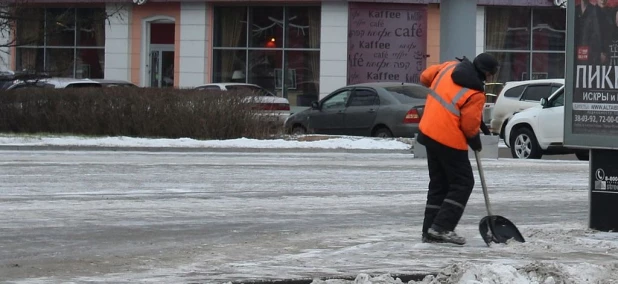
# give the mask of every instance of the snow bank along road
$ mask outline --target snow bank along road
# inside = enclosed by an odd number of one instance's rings
[[[458,230],[470,241],[465,247],[420,244],[420,233],[427,183],[426,160],[412,159],[409,154],[291,153],[194,153],[75,151],[1,151],[0,159],[0,282],[28,283],[153,281],[160,283],[218,283],[230,281],[324,277],[353,277],[360,273],[379,274],[383,273],[402,274],[436,272],[450,264],[460,261],[479,263],[500,262],[514,265],[538,261],[602,264],[615,263],[618,245],[613,235],[593,232],[586,229],[588,206],[587,180],[588,162],[540,160],[486,160],[484,164],[494,211],[516,223],[529,242],[522,244],[498,245],[488,249],[479,237],[477,223],[486,214],[480,188],[475,189]]]

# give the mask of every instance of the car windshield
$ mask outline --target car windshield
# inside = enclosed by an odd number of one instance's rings
[[[71,83],[73,84],[69,84],[64,88],[98,88],[102,87],[102,85],[97,83]]]
[[[0,81],[0,89],[4,90],[8,88],[13,85],[13,80],[8,80],[10,81]]]
[[[267,91],[267,90],[257,86],[243,85],[229,85],[225,87],[227,88],[226,89],[230,91],[248,91],[255,95],[260,96],[274,96],[273,94]]]
[[[393,95],[396,99],[402,103],[413,103],[426,99],[428,94],[430,90],[427,88],[419,85],[417,86],[403,86],[399,86],[385,87],[383,88]]]
[[[22,89],[31,88],[41,88],[44,86],[34,84],[18,83],[19,84],[12,85],[6,88],[9,89],[10,87],[10,90]]]
[[[102,83],[100,84],[104,87],[136,87],[136,85],[125,83]]]

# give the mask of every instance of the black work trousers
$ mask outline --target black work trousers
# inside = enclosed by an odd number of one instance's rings
[[[427,160],[430,180],[428,190],[422,234],[426,234],[428,229],[432,227],[440,230],[453,231],[457,225],[463,214],[470,195],[474,186],[474,177],[468,155],[468,151],[464,151],[445,146],[425,136],[424,142],[427,153]]]

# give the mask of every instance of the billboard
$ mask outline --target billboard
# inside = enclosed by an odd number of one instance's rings
[[[609,149],[618,148],[618,32],[617,1],[569,0],[567,4],[567,41],[566,60],[567,64],[566,85],[564,144],[568,146],[590,148],[602,148]]]

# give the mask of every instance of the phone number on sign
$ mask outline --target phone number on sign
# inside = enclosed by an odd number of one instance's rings
[[[618,116],[614,116],[596,115],[575,115],[574,120],[576,122],[589,122],[596,123],[594,122],[605,123],[618,123]]]

